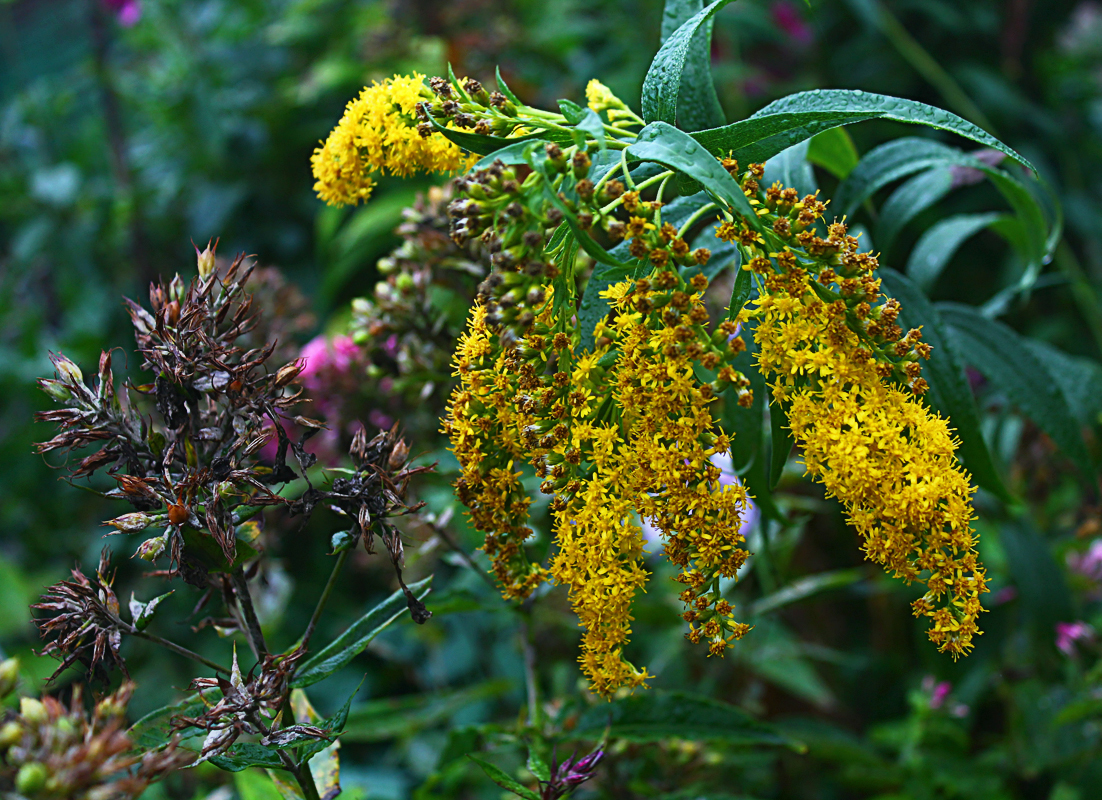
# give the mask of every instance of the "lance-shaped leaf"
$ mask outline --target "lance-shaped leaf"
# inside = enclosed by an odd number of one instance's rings
[[[1004,324],[987,318],[971,307],[954,303],[938,304],[938,310],[950,330],[962,358],[986,377],[1023,413],[1034,421],[1077,466],[1088,479],[1095,474],[1090,455],[1083,440],[1079,422],[1066,396],[1047,363],[1026,346],[1024,339]]]
[[[760,223],[745,194],[737,182],[721,165],[717,159],[689,135],[664,122],[653,122],[642,129],[635,143],[627,148],[628,155],[638,160],[658,163],[668,168],[687,175],[701,183],[705,191],[741,217],[752,227],[760,228]]]
[[[540,796],[535,792],[522,785],[499,767],[486,760],[472,754],[468,754],[468,758],[478,764],[488,777],[499,786],[526,800],[540,800]]]
[[[133,592],[129,604],[129,609],[134,626],[139,630],[144,630],[150,622],[158,606],[162,602],[174,592],[170,591],[146,603],[137,600]]]
[[[716,0],[688,19],[667,38],[652,61],[644,80],[641,103],[643,117],[646,122],[662,121],[672,125],[677,121],[678,99],[686,66],[694,40],[699,30],[711,21],[715,14],[732,0]]]
[[[676,115],[676,124],[681,130],[692,131],[723,126],[725,119],[715,88],[711,73],[711,42],[714,17],[708,17],[696,30],[691,39],[686,54],[678,92]],[[666,0],[662,21],[661,40],[663,44],[684,24],[703,10],[703,0]]]
[[[635,742],[662,742],[672,737],[691,740],[720,741],[743,745],[778,745],[800,750],[803,745],[784,735],[772,725],[756,720],[739,707],[704,696],[687,693],[653,690],[592,707],[583,713],[574,729],[568,733],[572,739],[602,739],[607,731],[609,737]]]
[[[407,600],[403,592],[397,591],[354,623],[335,640],[305,662],[298,670],[291,686],[297,688],[303,688],[319,682],[343,667],[363,651],[374,638],[408,609]],[[429,593],[432,575],[408,587],[414,596],[421,599]]]
[[[1035,172],[1034,167],[1021,155],[977,126],[950,112],[919,102],[856,90],[814,90],[786,96],[765,106],[748,119],[719,128],[699,132],[692,135],[712,152],[725,154],[732,149],[740,160],[764,161],[791,146],[831,128],[871,119],[887,119],[921,125],[954,133],[984,146],[998,150]]]
[[[979,232],[1008,219],[1008,215],[997,212],[953,215],[934,224],[921,236],[912,251],[907,264],[906,273],[922,290],[929,292],[953,256],[965,241]]]

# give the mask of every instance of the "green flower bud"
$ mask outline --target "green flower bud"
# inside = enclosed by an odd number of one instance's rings
[[[151,538],[142,543],[137,550],[138,557],[147,561],[153,561],[165,550],[167,543],[167,534],[162,536]]]
[[[46,722],[47,718],[47,712],[45,707],[38,699],[24,697],[20,699],[20,716],[28,723],[34,725],[39,725]]]
[[[153,516],[140,512],[129,513],[108,521],[104,524],[109,525],[124,533],[140,532],[148,527],[155,521]]]
[[[18,677],[19,663],[17,659],[13,658],[0,662],[0,699],[4,698],[14,690]]]
[[[25,795],[33,795],[44,787],[49,776],[46,766],[37,762],[32,762],[21,765],[16,780],[16,788],[19,793]]]
[[[23,735],[23,727],[18,721],[11,721],[0,727],[0,752],[20,742]]]
[[[197,246],[196,248],[198,274],[201,280],[205,280],[215,271],[215,251],[217,246],[217,242],[215,242],[213,249],[211,245],[209,240],[205,251],[200,252]]]

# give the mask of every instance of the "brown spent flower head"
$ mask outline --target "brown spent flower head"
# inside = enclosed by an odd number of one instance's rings
[[[176,730],[192,727],[208,731],[197,764],[225,753],[242,734],[262,734],[261,744],[268,746],[282,746],[298,740],[329,738],[329,732],[310,725],[274,726],[274,722],[289,690],[289,684],[298,663],[307,653],[302,647],[284,655],[268,655],[245,676],[241,673],[235,647],[230,678],[195,678],[190,686],[207,705],[207,711],[199,717],[177,717],[174,722]],[[218,690],[222,697],[214,702],[203,693]]]
[[[116,692],[102,698],[96,703],[90,716],[85,712],[81,688],[75,685],[69,707],[51,697],[21,699],[19,712],[9,712],[0,719],[0,795],[48,800],[130,800],[139,796],[153,783],[194,761],[194,754],[178,748],[175,738],[161,748],[137,756],[126,730],[126,709],[135,685],[126,681]]]
[[[234,509],[284,503],[268,486],[296,478],[315,461],[303,448],[304,440],[324,426],[320,422],[291,414],[302,392],[291,385],[304,366],[300,360],[273,369],[267,364],[277,344],[271,338],[249,349],[246,344],[260,323],[260,315],[245,288],[254,268],[240,255],[228,265],[214,261],[214,249],[197,252],[203,278],[186,283],[177,275],[171,282],[150,285],[150,309],[127,299],[143,369],[154,372],[152,383],[115,387],[111,353],[102,354],[94,387],[86,384],[79,368],[61,355],[51,355],[57,377],[39,383],[63,407],[38,414],[38,420],[58,423],[60,431],[53,439],[38,445],[38,452],[70,451],[91,446],[100,448],[70,469],[70,478],[86,477],[105,467],[120,485],[108,495],[128,500],[139,513],[123,515],[107,523],[123,534],[159,527],[167,530],[141,547],[142,558],[154,559],[163,550],[170,554],[175,572],[194,584],[206,587],[210,564],[202,549],[184,545],[187,537],[212,537],[227,562],[234,563],[239,554]],[[258,452],[273,434],[279,438],[278,454],[272,467],[259,464]],[[291,419],[307,431],[300,442],[290,442],[281,420]],[[297,471],[287,464],[289,450],[299,465]],[[266,294],[281,294],[277,286]]]
[[[125,663],[119,652],[122,634],[128,626],[119,618],[120,606],[112,586],[114,574],[108,574],[109,562],[108,549],[103,549],[95,577],[91,580],[77,567],[72,570],[73,581],[62,581],[48,588],[39,603],[32,605],[33,609],[49,612],[48,616],[34,619],[44,639],[52,637],[40,654],[53,656],[63,661],[50,678],[51,682],[74,663],[81,662],[91,675],[98,675],[106,680],[107,670],[113,666],[128,676]]]

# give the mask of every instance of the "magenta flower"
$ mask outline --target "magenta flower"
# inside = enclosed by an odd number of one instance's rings
[[[1093,541],[1087,551],[1081,554],[1071,552],[1067,556],[1067,562],[1069,569],[1095,582],[1102,582],[1102,537]]]
[[[137,23],[141,16],[141,6],[139,0],[101,0],[104,7],[108,10],[115,13],[118,21],[123,27],[131,27]]]
[[[1095,632],[1092,626],[1082,621],[1077,621],[1072,623],[1057,622],[1055,627],[1056,637],[1056,645],[1061,652],[1070,657],[1076,655],[1076,642],[1094,640]]]
[[[789,0],[781,0],[772,5],[770,11],[773,22],[794,43],[800,46],[810,45],[814,41],[813,31],[804,20],[797,5]]]

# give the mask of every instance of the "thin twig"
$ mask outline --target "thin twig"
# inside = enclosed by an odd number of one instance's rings
[[[538,723],[539,716],[538,703],[538,688],[536,680],[536,655],[534,645],[532,641],[530,627],[531,607],[525,609],[520,625],[520,634],[522,639],[523,649],[525,678],[528,708],[528,725],[534,728]]]
[[[131,626],[128,634],[155,643],[175,653],[196,661],[226,675],[231,674],[229,670],[217,663],[176,643],[156,635],[145,632]]]
[[[482,569],[458,543],[453,540],[443,527],[433,524],[432,526],[437,536],[446,543],[453,552],[455,552],[466,565],[483,579],[491,589],[498,590],[498,587],[486,571]]]
[[[339,553],[326,586],[325,586],[302,638],[300,646],[305,649],[314,632],[339,575],[347,559],[350,549],[345,549]]]

